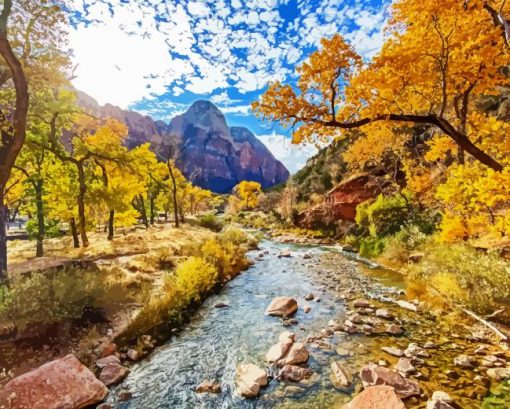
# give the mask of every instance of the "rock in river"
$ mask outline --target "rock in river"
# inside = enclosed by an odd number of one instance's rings
[[[404,355],[404,351],[401,350],[401,349],[393,347],[382,347],[381,350],[393,356],[397,357],[401,357]]]
[[[340,387],[349,387],[352,382],[352,376],[343,366],[341,362],[336,361],[331,364],[332,375],[333,377],[333,385]]]
[[[109,355],[109,356],[102,358],[101,358],[96,361],[96,365],[97,367],[102,369],[103,368],[108,364],[113,363],[120,364],[120,359],[115,355]]]
[[[395,392],[395,389],[389,386],[371,386],[364,390],[349,403],[340,409],[405,409],[405,406]]]
[[[287,353],[293,344],[293,339],[287,338],[283,340],[272,346],[266,354],[266,360],[271,363],[276,362],[283,358]]]
[[[260,388],[267,385],[267,375],[266,371],[253,364],[241,364],[237,366],[236,373],[236,391],[242,396],[248,398],[253,398],[259,395]]]
[[[304,344],[302,343],[294,343],[290,348],[286,356],[284,358],[282,363],[292,365],[297,365],[302,364],[307,362],[309,357],[309,353]]]
[[[99,379],[107,386],[114,385],[119,383],[129,374],[129,369],[119,364],[115,363],[109,363],[102,369]]]
[[[221,386],[219,383],[205,380],[200,384],[199,384],[196,389],[197,393],[208,393],[217,394],[221,392]]]
[[[287,317],[293,314],[297,311],[298,307],[297,301],[293,298],[289,297],[285,297],[277,297],[272,300],[270,304],[266,310],[266,315]]]
[[[100,402],[108,395],[108,390],[104,384],[95,378],[94,374],[77,359],[74,355],[70,354],[60,359],[52,361],[32,371],[11,380],[0,392],[0,407],[6,407],[10,409],[26,409],[30,408],[45,409],[80,409]]]
[[[468,368],[473,368],[474,364],[472,358],[467,355],[463,354],[454,358],[454,363],[455,365],[460,367],[470,369]]]
[[[384,367],[373,364],[370,364],[360,370],[360,378],[362,381],[364,387],[367,387],[377,385],[385,385],[392,386],[399,397],[404,398],[419,395],[421,391],[418,383],[412,380],[406,379],[397,372]]]
[[[300,382],[305,379],[307,379],[312,375],[312,371],[308,368],[304,368],[294,365],[284,365],[279,371],[278,376],[281,380],[295,382]]]

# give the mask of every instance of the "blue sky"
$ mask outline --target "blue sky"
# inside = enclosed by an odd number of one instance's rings
[[[381,47],[389,0],[219,0],[215,1],[199,0],[186,1],[150,0],[70,0],[70,6],[73,12],[70,45],[77,68],[74,85],[94,97],[102,104],[109,103],[134,110],[167,121],[185,110],[196,99],[207,99],[217,104],[225,114],[230,125],[247,126],[293,171],[304,164],[306,158],[315,152],[315,147],[291,147],[288,141],[288,132],[271,124],[261,122],[251,114],[250,103],[260,96],[269,81],[276,80],[292,83],[295,79],[295,66],[304,60],[308,54],[317,48],[322,37],[329,37],[338,32],[343,34],[365,58],[369,59]]]

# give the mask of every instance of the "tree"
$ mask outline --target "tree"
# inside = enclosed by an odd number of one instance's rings
[[[498,27],[486,23],[490,17],[483,8],[483,0],[470,1],[466,9],[462,3],[456,0],[437,2],[430,0],[400,0],[393,5],[393,15],[389,28],[390,35],[379,54],[368,64],[362,65],[360,58],[339,34],[322,41],[322,48],[311,55],[308,61],[298,68],[299,78],[296,88],[278,83],[271,84],[259,102],[253,104],[254,110],[262,117],[296,129],[294,136],[295,142],[342,135],[345,130],[364,127],[366,134],[382,135],[388,128],[379,129],[378,123],[392,123],[391,128],[405,128],[406,124],[426,124],[447,136],[459,147],[459,162],[463,161],[464,151],[488,167],[498,171],[503,169],[500,156],[489,154],[476,143],[478,135],[468,124],[470,114],[476,109],[473,98],[497,92],[497,87],[508,82],[500,70],[509,62]]]
[[[251,181],[241,181],[234,189],[234,191],[238,196],[241,201],[243,208],[249,209],[253,209],[258,205],[259,201],[259,197],[261,193],[261,184],[257,182]]]
[[[7,275],[7,241],[5,227],[7,220],[7,209],[4,202],[5,189],[17,157],[23,145],[26,132],[26,121],[27,117],[29,100],[28,85],[23,68],[18,58],[13,52],[8,36],[8,20],[11,13],[12,5],[12,0],[4,0],[2,10],[0,16],[0,54],[7,65],[11,74],[15,89],[16,94],[14,111],[11,119],[8,111],[0,112],[0,120],[2,123],[0,153],[0,282],[6,281]]]

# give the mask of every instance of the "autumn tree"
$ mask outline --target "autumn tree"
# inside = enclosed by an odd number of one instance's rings
[[[476,130],[468,124],[471,113],[476,109],[474,100],[483,95],[496,93],[498,86],[508,83],[500,68],[509,63],[499,28],[487,23],[490,17],[483,7],[483,0],[472,0],[466,5],[456,0],[438,2],[427,0],[402,0],[394,3],[388,38],[379,54],[369,63],[363,64],[360,58],[339,34],[322,41],[322,48],[311,54],[310,59],[297,69],[300,76],[296,87],[279,83],[272,83],[259,102],[253,104],[254,109],[260,116],[294,128],[294,142],[343,135],[347,129],[363,127],[366,134],[371,135],[371,140],[388,140],[397,127],[403,129],[408,124],[427,124],[449,138],[457,146],[459,161],[464,162],[464,153],[468,153],[476,160],[499,172],[503,167],[501,155],[492,154],[480,147]]]
[[[5,76],[11,79],[14,84],[15,92],[15,100],[14,109],[11,116],[11,110],[3,108],[0,114],[0,120],[2,123],[0,150],[0,282],[6,281],[7,261],[7,241],[5,227],[7,220],[7,209],[4,202],[5,189],[7,185],[10,175],[16,159],[23,145],[26,132],[26,122],[29,100],[28,85],[22,65],[12,49],[10,40],[8,37],[8,20],[11,14],[12,8],[12,0],[4,0],[2,10],[0,14],[0,53],[4,61],[8,67],[9,76]]]

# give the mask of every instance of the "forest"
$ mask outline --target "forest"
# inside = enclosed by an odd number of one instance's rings
[[[278,129],[297,146],[316,146],[306,165],[291,175],[274,152],[246,128],[227,126],[228,107],[201,100],[167,123],[121,109],[92,109],[75,85],[78,67],[69,48],[73,3],[48,0],[3,0],[0,15],[0,400],[0,409],[43,409],[188,407],[394,409],[507,408],[510,402],[510,5],[506,0],[395,0],[388,3],[382,47],[368,58],[347,33],[327,32],[315,48],[302,50],[303,58],[292,63],[292,76],[265,81],[261,94],[248,101],[256,122]],[[228,194],[211,187],[236,180]]]

